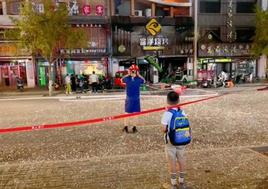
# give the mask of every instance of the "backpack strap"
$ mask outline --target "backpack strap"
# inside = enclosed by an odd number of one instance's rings
[[[171,113],[172,113],[172,116],[171,118],[172,120],[175,115],[179,110],[171,109],[167,110]],[[168,131],[170,131],[172,129],[170,123],[168,126]]]

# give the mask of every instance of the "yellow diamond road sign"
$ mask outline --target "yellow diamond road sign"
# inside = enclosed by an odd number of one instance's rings
[[[161,30],[161,25],[156,21],[158,20],[152,19],[146,26],[147,31],[152,35],[154,36],[160,32]]]

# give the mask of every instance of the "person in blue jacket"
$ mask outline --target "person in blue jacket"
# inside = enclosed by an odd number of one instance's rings
[[[122,78],[122,82],[126,84],[126,93],[125,108],[125,112],[128,113],[132,113],[141,112],[140,99],[140,89],[141,85],[145,83],[145,79],[139,74],[139,69],[137,65],[133,65],[129,68],[128,73],[128,74]],[[125,126],[123,130],[124,131],[127,133],[129,132],[128,129],[128,121],[126,118],[124,124]],[[133,126],[132,130],[134,134],[135,132],[136,134],[137,130],[136,126]]]

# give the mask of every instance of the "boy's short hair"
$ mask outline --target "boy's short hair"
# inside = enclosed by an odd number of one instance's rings
[[[174,105],[178,104],[179,102],[179,97],[178,93],[177,93],[173,91],[172,91],[168,93],[167,96],[167,100],[169,104]]]

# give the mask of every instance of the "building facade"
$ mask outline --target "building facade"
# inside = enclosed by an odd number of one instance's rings
[[[54,80],[61,85],[66,73],[78,75],[82,74],[89,75],[94,71],[99,74],[115,76],[116,72],[127,68],[134,62],[139,64],[142,73],[148,81],[155,83],[166,77],[173,76],[178,67],[192,80],[193,72],[193,60],[194,48],[193,43],[194,35],[193,20],[195,1],[190,0],[72,0],[55,0],[55,4],[64,3],[68,8],[70,19],[70,24],[75,28],[83,28],[88,36],[88,47],[75,49],[60,49],[58,61],[54,66]],[[231,74],[238,73],[247,74],[251,73],[261,78],[265,77],[267,66],[267,58],[263,55],[258,61],[252,58],[250,50],[254,36],[255,26],[255,16],[254,9],[256,5],[260,6],[265,10],[268,6],[266,0],[198,0],[197,20],[198,32],[198,70],[210,70],[217,74],[224,69]],[[6,40],[4,36],[5,31],[14,28],[9,16],[19,17],[19,10],[22,0],[0,0],[0,87],[16,87],[16,77],[22,77],[28,87],[47,86],[48,80],[48,63],[40,57],[32,57],[30,53],[23,49],[18,49],[13,40]],[[154,57],[154,61],[164,70],[160,73],[145,59],[149,56]],[[37,11],[43,11],[43,6],[39,0],[32,0]]]
[[[9,17],[12,16],[16,17],[19,13],[19,8],[21,1],[9,1],[1,0],[0,3],[0,88],[8,88],[16,86],[16,77],[20,77],[23,79],[27,86],[31,87],[35,86],[36,77],[35,70],[35,66],[33,63],[31,54],[25,50],[17,47],[15,42],[11,39],[6,41],[5,34],[5,30],[10,30],[14,28],[13,24]]]
[[[154,83],[159,81],[159,77],[162,78],[167,77],[180,67],[190,76],[192,76],[192,70],[193,42],[192,44],[193,34],[192,5],[191,1],[179,0],[164,0],[166,1],[152,0],[145,1],[139,0],[130,0],[118,1],[111,1],[111,17],[113,45],[113,51],[112,56],[113,68],[112,72],[114,73],[119,70],[123,70],[129,67],[131,63],[135,62],[140,66],[141,72],[145,77],[147,81]],[[163,72],[158,73],[156,69],[148,63],[145,59],[148,56],[153,56],[159,65],[163,68]]]
[[[213,72],[218,75],[221,71],[225,71],[233,75],[243,74],[246,75],[252,74],[257,77],[264,78],[265,76],[265,64],[253,58],[251,52],[251,45],[254,39],[255,31],[255,7],[263,5],[261,1],[255,0],[200,0],[198,6],[198,22],[199,36],[198,47],[199,69],[201,70],[205,69]]]
[[[61,57],[58,62],[57,71],[58,75],[61,74],[62,79],[66,74],[83,75],[90,75],[94,71],[98,74],[104,75],[108,74],[108,64],[110,53],[111,40],[109,16],[109,2],[106,0],[64,0],[59,3],[65,3],[69,10],[70,20],[70,24],[75,28],[82,28],[85,32],[87,36],[88,40],[88,48],[72,49],[61,49],[60,52]],[[59,82],[61,84],[59,79],[58,83]]]
[[[94,71],[99,74],[106,75],[108,74],[108,64],[110,53],[111,40],[109,16],[109,0],[55,0],[55,6],[61,3],[65,4],[68,9],[70,18],[69,21],[73,28],[82,28],[86,33],[88,40],[88,48],[72,49],[60,49],[58,61],[54,65],[54,81],[62,85],[64,77],[67,73],[77,75],[83,74],[88,75]],[[46,87],[48,83],[48,63],[41,57],[32,57],[29,53],[22,49],[18,49],[13,41],[7,41],[4,37],[5,30],[14,28],[14,25],[10,19],[10,16],[19,17],[19,11],[22,1],[20,0],[1,0],[0,3],[0,51],[0,87],[16,87],[16,77],[22,77],[27,87],[34,87],[38,86],[42,87]],[[36,10],[42,12],[44,8],[40,0],[31,0]]]

